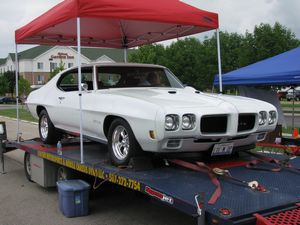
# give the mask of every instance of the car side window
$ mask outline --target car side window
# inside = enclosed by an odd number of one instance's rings
[[[62,75],[58,81],[57,86],[60,90],[68,92],[73,91],[78,91],[78,71],[77,69],[73,69],[73,70],[68,71]],[[83,83],[87,84],[88,88],[88,90],[93,90],[93,68],[91,67],[82,68],[82,83]]]
[[[98,74],[97,79],[98,89],[109,88],[117,85],[120,80],[121,76],[120,74],[112,73],[100,73],[102,74]]]

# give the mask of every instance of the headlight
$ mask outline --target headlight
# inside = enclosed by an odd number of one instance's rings
[[[170,131],[174,131],[178,129],[179,125],[179,116],[174,114],[170,114],[165,117],[165,130]]]
[[[260,111],[259,114],[259,119],[258,117],[259,125],[264,125],[266,123],[267,119],[267,112],[265,111]]]
[[[191,114],[185,114],[184,116],[183,114],[182,121],[182,129],[185,130],[192,130],[195,126],[195,115]]]
[[[271,125],[275,123],[277,118],[277,114],[276,111],[270,111],[269,113],[269,117],[268,124]]]

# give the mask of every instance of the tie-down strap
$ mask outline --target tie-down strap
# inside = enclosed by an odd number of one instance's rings
[[[231,176],[228,170],[224,170],[219,168],[211,168],[204,163],[203,162],[199,162],[191,163],[186,161],[180,160],[175,160],[167,160],[172,163],[186,168],[192,170],[205,173],[208,174],[212,183],[216,188],[209,200],[208,203],[212,205],[216,203],[216,202],[220,197],[222,193],[221,185],[218,179],[218,177],[223,178],[232,182],[254,190],[261,191],[266,189],[260,185],[259,185],[257,181],[255,181],[247,182]]]

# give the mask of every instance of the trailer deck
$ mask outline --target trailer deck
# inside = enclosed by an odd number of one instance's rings
[[[211,205],[207,203],[215,188],[207,174],[184,169],[173,165],[168,166],[164,165],[156,166],[150,169],[138,171],[133,168],[118,168],[110,164],[106,147],[107,146],[92,142],[84,143],[84,164],[80,163],[80,148],[77,142],[63,143],[63,156],[57,155],[57,150],[56,146],[46,145],[37,140],[9,143],[17,148],[60,165],[76,170],[143,193],[165,204],[175,208],[193,217],[198,217],[197,205],[195,200],[195,196],[205,192],[205,198],[204,205],[206,216],[206,224],[256,224],[256,219],[252,214],[257,213],[262,215],[266,215],[295,208],[296,203],[300,202],[300,173],[284,170],[280,172],[276,172],[253,170],[246,168],[242,163],[250,160],[249,156],[246,156],[224,162],[214,162],[210,166],[220,166],[229,170],[231,175],[245,181],[257,181],[265,187],[267,191],[263,192],[255,191],[224,179],[219,179],[222,190],[222,194],[215,204]],[[300,164],[300,158],[297,157],[290,162],[295,167]],[[283,155],[273,155],[271,156],[280,159],[287,158]]]

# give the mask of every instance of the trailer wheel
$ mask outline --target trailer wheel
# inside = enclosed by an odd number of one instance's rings
[[[130,126],[125,120],[121,119],[117,119],[112,122],[112,123],[109,129],[108,134],[108,148],[110,156],[110,158],[113,164],[118,166],[123,165],[128,165],[130,158],[137,155],[141,152],[141,148],[136,139],[132,130]]]
[[[58,140],[60,140],[62,135],[60,131],[56,129],[51,121],[49,116],[46,110],[42,110],[39,115],[39,134],[42,141],[46,144],[54,144],[58,142]]]
[[[25,151],[24,160],[24,169],[26,177],[30,182],[33,182],[31,178],[31,166],[30,153],[26,152]]]

